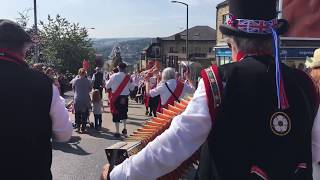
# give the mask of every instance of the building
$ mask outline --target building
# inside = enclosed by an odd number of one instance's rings
[[[146,69],[149,60],[150,61],[154,61],[152,60],[161,61],[160,46],[160,41],[158,37],[157,39],[151,40],[155,42],[153,43],[152,41],[151,45],[150,45],[143,49],[141,53],[141,57],[139,62],[138,69],[141,70]]]
[[[227,44],[225,36],[219,31],[219,26],[226,23],[229,18],[229,5],[228,1],[224,1],[220,3],[219,3],[216,8],[216,26],[217,24],[216,46],[214,47],[215,51],[215,56],[217,65],[221,65],[232,62],[231,61],[231,51]]]
[[[186,51],[186,30],[170,36],[162,38],[156,38],[154,43],[147,47],[142,51],[140,63],[140,69],[145,69],[149,60],[157,60],[161,61],[162,68],[169,67],[173,67],[178,69],[180,64],[183,63],[187,64]],[[196,26],[189,29],[188,47],[189,51],[189,59],[191,63],[198,63],[205,67],[210,65],[215,59],[213,47],[216,43],[216,31],[212,28],[208,26]]]
[[[290,66],[298,67],[305,63],[306,58],[312,56],[315,49],[320,47],[320,37],[309,38],[289,37],[280,37],[281,41],[280,55],[282,61]],[[220,65],[231,62],[231,49],[227,46],[226,39],[218,29],[217,32],[217,43],[215,47],[214,46],[217,64]],[[217,8],[216,15],[217,19],[216,20],[217,30],[221,24],[225,24],[229,18],[229,4],[227,0],[217,5],[216,10]],[[278,5],[281,10],[282,6]]]

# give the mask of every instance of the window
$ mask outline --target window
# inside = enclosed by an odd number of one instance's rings
[[[155,53],[156,57],[160,56],[160,48],[155,48]]]
[[[208,51],[210,53],[212,53],[212,48],[210,47]]]
[[[170,47],[170,48],[169,52],[172,53],[174,52],[174,47]]]
[[[227,24],[228,19],[229,21],[230,15],[229,14],[224,14],[226,15],[223,15],[222,19],[223,17],[222,21],[222,24]]]
[[[186,53],[186,47],[182,47],[182,53]]]
[[[199,47],[195,47],[195,53],[201,53],[201,48]]]

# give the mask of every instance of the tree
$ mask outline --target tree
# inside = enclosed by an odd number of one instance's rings
[[[31,37],[35,43],[31,46],[26,55],[26,59],[27,63],[31,64],[35,62],[36,62],[35,57],[36,50],[35,46],[40,46],[41,42],[39,40],[39,36],[36,35],[34,24],[32,27],[29,27],[29,23],[30,17],[28,14],[32,9],[26,9],[21,12],[19,12],[19,18],[16,19],[16,21]]]
[[[93,64],[95,57],[95,52],[92,46],[92,42],[88,37],[88,33],[86,28],[80,26],[79,23],[70,23],[67,19],[62,17],[58,15],[53,19],[49,14],[46,22],[40,21],[41,29],[40,33],[41,41],[41,45],[40,49],[47,63],[51,65],[55,66],[55,68],[63,72],[69,71],[75,74],[79,68],[82,67],[82,63],[83,59],[88,59],[91,64]]]

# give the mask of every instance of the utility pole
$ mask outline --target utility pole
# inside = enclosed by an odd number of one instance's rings
[[[186,35],[186,58],[188,62],[188,69],[190,64],[189,55],[188,41],[189,37],[189,19],[188,14],[189,16],[188,9],[189,5],[186,3],[178,1],[172,0],[174,1],[170,1],[173,3],[177,3],[185,5],[187,8],[187,20]]]
[[[34,21],[35,35],[38,41],[39,38],[38,35],[37,18],[37,4],[36,0],[34,0]],[[37,43],[35,46],[35,55],[36,57],[35,62],[38,62],[39,60],[39,48]]]

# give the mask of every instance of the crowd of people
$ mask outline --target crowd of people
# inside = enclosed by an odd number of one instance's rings
[[[103,97],[103,89],[107,95],[106,99],[110,107],[110,111],[112,115],[112,120],[115,125],[116,131],[114,134],[115,137],[120,137],[120,123],[123,123],[122,135],[126,137],[127,135],[127,124],[128,114],[127,116],[129,98],[139,103],[145,104],[146,110],[146,115],[157,117],[157,112],[161,112],[161,108],[166,108],[169,104],[173,105],[174,101],[178,101],[187,95],[192,95],[194,91],[194,88],[188,80],[184,81],[180,80],[174,68],[166,68],[163,72],[148,78],[146,78],[143,74],[136,72],[130,75],[126,71],[126,64],[122,63],[111,73],[103,73],[100,68],[96,68],[96,71],[93,75],[92,79],[89,79],[84,68],[79,69],[79,73],[71,82],[74,93],[73,110],[75,114],[75,127],[79,133],[85,132],[88,124],[98,130],[100,130],[102,126],[102,113],[104,112]],[[89,121],[89,115],[92,110],[94,117],[94,124]]]
[[[62,97],[64,94],[64,93],[70,90],[70,87],[69,82],[72,77],[71,78],[71,74],[68,74],[60,73],[53,68],[51,67],[49,67],[42,63],[36,63],[32,65],[32,69],[33,69],[46,75],[51,79],[59,90],[59,91]]]

